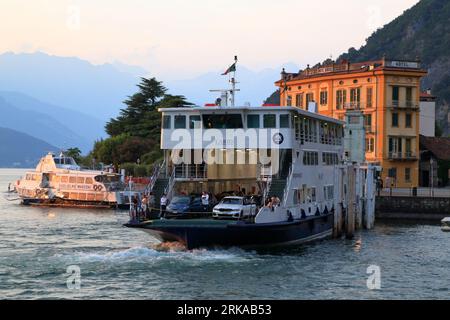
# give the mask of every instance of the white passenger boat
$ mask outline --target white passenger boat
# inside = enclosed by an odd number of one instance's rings
[[[26,172],[25,176],[15,182],[15,189],[24,204],[56,205],[61,206],[102,206],[113,207],[119,204],[120,192],[124,190],[125,186],[119,174],[99,171],[82,170],[75,160],[62,154],[58,156],[50,153],[41,159],[34,171]]]

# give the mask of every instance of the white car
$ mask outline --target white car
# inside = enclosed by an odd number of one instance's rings
[[[213,218],[241,218],[255,216],[257,208],[256,209],[256,204],[252,203],[250,199],[245,197],[230,196],[228,197],[224,197],[213,209]]]

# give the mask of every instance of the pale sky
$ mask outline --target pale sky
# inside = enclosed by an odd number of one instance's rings
[[[330,56],[336,57],[353,45],[358,48],[373,31],[387,23],[418,2],[418,0],[214,0],[10,0],[0,0],[0,52],[28,52],[41,51],[58,56],[76,56],[97,64],[116,61],[145,68],[155,75],[175,79],[186,78],[206,72],[219,70],[228,67],[235,55],[239,56],[240,63],[254,70],[277,67],[284,63],[292,62],[302,66],[319,62]]]

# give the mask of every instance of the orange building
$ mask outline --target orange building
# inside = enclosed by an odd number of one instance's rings
[[[419,120],[420,86],[421,78],[428,73],[421,69],[420,62],[416,61],[383,60],[358,63],[350,63],[346,61],[339,63],[332,63],[302,70],[297,73],[287,73],[283,70],[280,80],[275,83],[280,89],[280,105],[285,106],[295,106],[306,110],[310,106],[317,107],[318,112],[325,115],[343,120],[346,110],[359,110],[363,112],[365,118],[366,138],[366,160],[381,166],[384,186],[391,185],[398,187],[417,187],[419,183]]]

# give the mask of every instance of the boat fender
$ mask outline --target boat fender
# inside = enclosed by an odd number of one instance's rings
[[[320,212],[319,208],[317,208],[315,214],[315,216],[320,216]]]
[[[325,206],[325,208],[323,212],[323,215],[328,215],[329,213],[327,206]]]
[[[301,219],[306,219],[306,213],[304,209],[301,209]]]
[[[292,213],[290,210],[287,210],[288,222],[293,222],[294,220]]]

